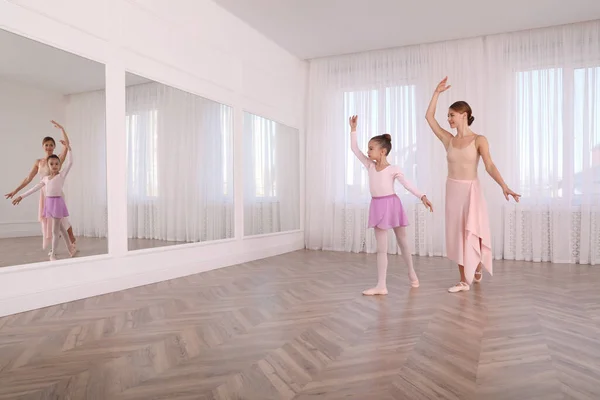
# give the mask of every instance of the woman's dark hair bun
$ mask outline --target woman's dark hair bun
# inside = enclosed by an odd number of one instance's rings
[[[383,134],[382,137],[386,140],[390,142],[391,142],[392,138],[391,139],[391,135],[386,133],[387,134]]]
[[[468,118],[467,121],[468,125],[471,125],[475,119],[472,115],[472,110],[468,103],[464,101],[458,101],[454,103],[449,107],[449,108],[461,114],[466,113]]]

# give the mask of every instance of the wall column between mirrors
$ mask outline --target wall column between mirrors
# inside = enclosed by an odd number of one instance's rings
[[[106,144],[107,160],[111,160],[107,164],[107,193],[109,201],[108,214],[108,229],[109,233],[108,244],[109,254],[114,257],[119,257],[127,254],[127,226],[122,222],[127,220],[127,177],[125,173],[127,167],[126,160],[126,134],[124,122],[125,116],[125,71],[120,50],[113,47],[110,52],[112,61],[106,65],[106,102],[107,124],[107,137]]]

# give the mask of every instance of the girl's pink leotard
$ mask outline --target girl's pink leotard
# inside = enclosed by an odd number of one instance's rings
[[[381,197],[395,194],[394,187],[394,180],[398,180],[408,191],[420,199],[423,197],[424,193],[420,192],[416,186],[406,179],[398,166],[390,165],[382,170],[377,172],[375,163],[362,153],[358,147],[357,143],[356,132],[351,132],[351,149],[368,171],[370,192],[372,197]]]
[[[41,182],[36,185],[21,195],[22,199],[39,190],[45,186],[45,197],[61,197],[63,192],[63,188],[65,180],[71,168],[72,164],[72,152],[69,152],[67,156],[67,164],[63,170],[61,170],[58,174],[51,178],[48,174],[42,178]]]

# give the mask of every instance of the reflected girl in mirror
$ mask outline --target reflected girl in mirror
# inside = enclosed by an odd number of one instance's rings
[[[45,199],[43,212],[43,216],[46,220],[51,221],[52,227],[52,248],[50,254],[50,260],[55,261],[59,238],[61,233],[71,257],[76,253],[75,246],[69,241],[67,230],[65,227],[64,221],[69,215],[63,196],[63,188],[65,180],[72,166],[72,151],[67,153],[67,162],[65,168],[61,170],[62,163],[59,157],[53,154],[47,157],[46,163],[49,174],[43,177],[40,183],[27,191],[22,195],[13,200],[13,205],[17,205],[26,197],[43,188],[45,189]],[[69,144],[64,146],[70,151]]]
[[[35,161],[31,170],[27,177],[21,183],[16,189],[9,193],[5,194],[6,199],[12,199],[16,194],[30,183],[36,176],[39,172],[41,180],[52,173],[47,161],[48,157],[54,155],[56,144],[55,140],[51,137],[45,137],[42,142],[42,147],[47,155]],[[41,225],[43,240],[43,247],[45,250],[52,239],[52,230],[51,221],[44,216],[45,200],[46,200],[45,187],[40,192],[38,215],[38,219]],[[68,136],[64,128],[57,121],[51,120],[54,127],[61,130],[63,139],[60,141],[63,145],[63,149],[60,155],[56,156],[62,165],[68,153],[70,144]],[[76,241],[68,217],[61,219],[69,238],[70,244],[74,249]],[[64,193],[61,194],[64,199]]]

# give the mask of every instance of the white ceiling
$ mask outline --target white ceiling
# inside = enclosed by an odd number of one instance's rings
[[[243,20],[270,39],[301,59],[307,59],[379,49],[515,31],[600,19],[600,0],[395,0],[213,0],[218,4]]]
[[[0,29],[0,79],[8,80],[64,94],[70,94],[103,89],[105,88],[105,73],[104,64],[93,61],[73,54]],[[148,80],[131,74],[127,74],[127,85],[145,82]]]

